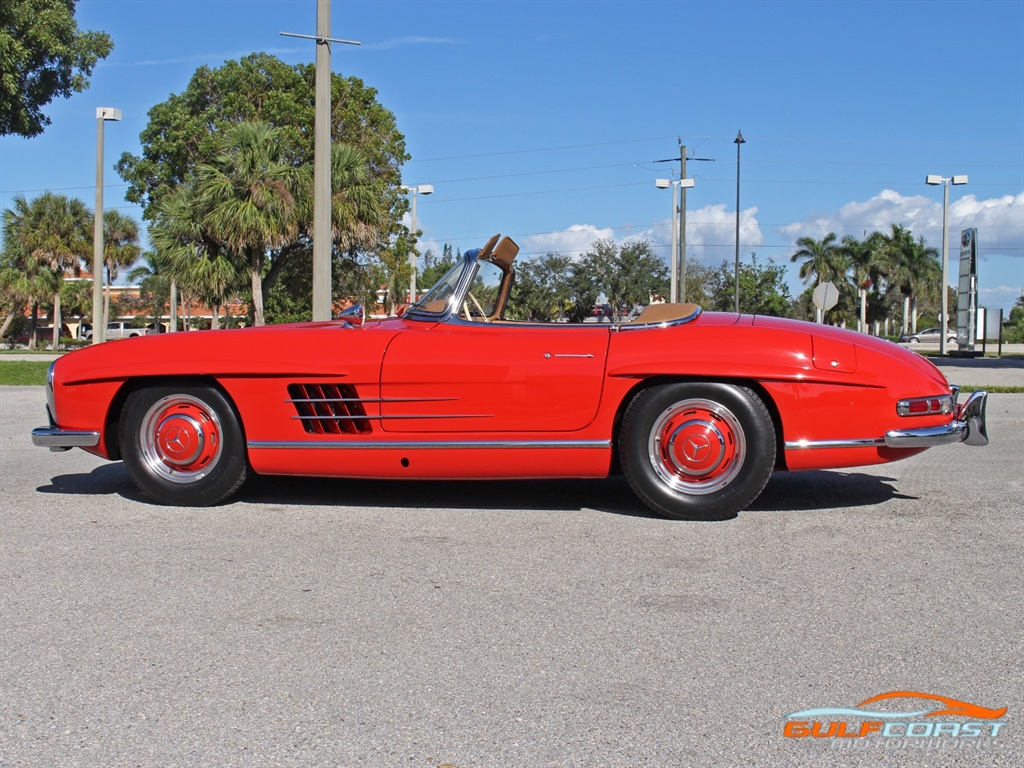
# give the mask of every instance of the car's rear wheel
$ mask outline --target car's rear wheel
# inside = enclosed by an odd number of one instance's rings
[[[171,505],[206,506],[220,503],[233,494],[244,483],[249,471],[244,448],[244,437],[233,407],[221,392],[211,386],[151,386],[135,391],[125,403],[119,434],[121,455],[132,478],[141,489],[159,503]]]
[[[766,406],[753,391],[745,387],[719,383],[673,383],[641,391],[627,407],[620,435],[620,453],[626,477],[639,498],[655,511],[670,518],[713,520],[733,517],[752,502],[764,488],[774,467],[776,447],[775,430]]]

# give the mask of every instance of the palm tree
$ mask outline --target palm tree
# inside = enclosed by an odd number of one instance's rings
[[[841,289],[846,282],[848,262],[846,254],[841,247],[836,244],[836,233],[830,232],[820,242],[810,237],[803,237],[797,240],[798,249],[791,257],[791,262],[804,261],[799,270],[799,275],[806,285],[814,281],[818,283],[833,282]],[[824,314],[819,309],[817,320]]]
[[[145,252],[141,261],[128,272],[127,277],[130,283],[139,285],[141,298],[150,297],[151,302],[150,307],[155,322],[160,322],[165,307],[169,304],[171,279],[169,275],[169,261],[164,254],[154,250]]]
[[[804,262],[800,267],[799,275],[805,284],[814,282],[838,281],[842,282],[846,272],[846,259],[841,249],[836,243],[837,235],[833,232],[829,232],[820,242],[810,237],[803,237],[797,240],[798,249],[790,258],[793,263],[803,258]]]
[[[211,235],[206,225],[207,212],[201,209],[201,203],[193,186],[185,184],[178,187],[158,205],[154,224],[149,231],[154,248],[154,261],[171,282],[190,298],[208,304],[213,310],[212,329],[219,328],[219,309],[230,296],[236,293],[241,282],[238,264],[232,260],[226,248]]]
[[[382,203],[382,196],[375,192],[376,185],[371,178],[368,161],[358,148],[336,142],[331,149],[332,193],[332,235],[335,245],[343,251],[375,245],[386,222],[387,210]],[[303,198],[312,200],[311,192]]]
[[[892,225],[890,234],[884,236],[885,240],[884,256],[891,285],[895,286],[902,295],[904,306],[902,328],[902,333],[916,332],[917,304],[917,295],[926,294],[936,282],[941,282],[941,266],[938,260],[938,251],[934,248],[926,246],[923,237],[915,241],[910,231],[901,225]]]
[[[104,322],[109,321],[110,286],[118,276],[119,270],[130,267],[139,259],[140,254],[138,223],[130,217],[112,209],[103,212],[103,254],[105,273]]]
[[[48,270],[40,270],[37,262],[21,249],[13,236],[9,235],[6,240],[4,252],[0,258],[0,288],[4,304],[9,310],[0,329],[0,337],[5,336],[15,318],[22,317],[27,306],[32,309],[29,344],[30,348],[34,348],[36,339],[36,323],[38,312],[38,297],[51,293],[52,277]],[[4,212],[5,224],[10,210]]]
[[[861,240],[849,235],[843,237],[841,247],[847,260],[850,280],[858,292],[860,301],[859,324],[858,331],[867,333],[867,300],[868,290],[873,287],[878,292],[883,275],[884,261],[882,256],[885,244],[883,234],[874,231]]]
[[[223,247],[224,255],[235,262],[236,268],[248,270],[252,293],[254,325],[264,325],[262,274],[268,253],[297,238],[304,194],[312,188],[311,169],[307,166],[296,167],[288,161],[286,149],[279,130],[263,123],[240,123],[228,129],[224,139],[225,148],[212,164],[199,166],[196,175],[195,195],[201,216],[202,230]],[[225,270],[218,270],[218,275],[224,276]]]
[[[23,273],[22,289],[31,293],[33,312],[33,332],[29,347],[34,347],[34,332],[38,310],[39,290],[53,297],[53,348],[57,349],[62,322],[60,296],[64,275],[69,271],[80,273],[82,260],[90,253],[92,245],[91,230],[92,214],[80,200],[47,192],[29,203],[21,194],[14,197],[14,208],[5,210],[3,216],[7,238],[13,242],[12,250]]]
[[[341,143],[334,143],[331,148],[332,228],[332,247],[336,263],[332,288],[336,290],[342,284],[347,295],[358,295],[369,302],[382,284],[395,276],[389,266],[389,256],[393,256],[396,244],[381,242],[389,223],[387,207],[381,202],[387,197],[377,189],[384,181],[373,178],[371,165],[359,149]],[[298,197],[300,226],[299,236],[272,254],[270,269],[264,274],[263,285],[265,293],[285,273],[294,258],[310,256],[313,236],[313,191],[311,186]],[[376,251],[377,263],[366,264],[359,259],[359,251]],[[382,281],[378,279],[380,272],[390,276]],[[408,281],[408,267],[404,266],[406,278]],[[312,184],[312,174],[307,180]]]

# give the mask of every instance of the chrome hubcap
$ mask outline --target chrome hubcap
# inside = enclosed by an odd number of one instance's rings
[[[690,494],[703,495],[718,491],[730,484],[742,469],[746,453],[746,444],[743,429],[735,415],[722,404],[703,399],[689,399],[672,405],[659,416],[651,430],[648,447],[651,464],[659,478],[674,490]]]
[[[201,479],[216,466],[222,452],[221,425],[215,413],[202,400],[186,395],[174,395],[163,398],[152,405],[145,414],[140,429],[140,440],[144,461],[153,474],[171,482],[185,484]]]

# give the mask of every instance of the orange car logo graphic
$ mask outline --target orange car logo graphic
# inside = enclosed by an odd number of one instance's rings
[[[786,715],[783,735],[790,738],[862,738],[874,734],[888,738],[947,737],[958,738],[996,737],[1005,723],[997,720],[1006,714],[1007,708],[994,709],[945,696],[923,692],[902,690],[883,693],[866,699],[853,707],[830,707],[806,709]],[[888,709],[885,702],[896,700],[916,700],[916,705],[905,709]],[[969,722],[941,720],[949,717],[966,718]],[[858,722],[848,722],[855,717]]]
[[[923,717],[934,717],[948,715],[966,717],[973,719],[998,719],[1006,713],[1007,709],[991,709],[948,697],[927,693],[911,691],[894,691],[881,694],[862,701],[854,708],[822,708],[805,710],[787,715],[787,719],[818,717],[864,717],[893,719],[898,718],[915,719]],[[937,702],[942,706],[903,712],[867,710],[862,708],[888,699],[917,698]]]

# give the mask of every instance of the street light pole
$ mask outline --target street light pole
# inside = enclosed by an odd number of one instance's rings
[[[428,195],[434,192],[433,185],[404,186],[400,189],[410,193],[411,201],[411,227],[412,241],[410,245],[410,265],[411,271],[409,304],[415,303],[417,298],[416,280],[417,276],[417,257],[415,243],[418,237],[417,199],[419,194]]]
[[[105,107],[96,109],[97,127],[96,178],[94,220],[93,261],[93,320],[92,343],[97,344],[105,340],[105,323],[103,315],[103,298],[102,283],[104,271],[103,216],[103,183],[104,125],[105,121],[120,121],[122,112],[114,108]]]
[[[964,185],[968,183],[968,175],[955,175],[951,177],[943,177],[939,175],[927,175],[926,184],[934,186],[942,184],[944,190],[943,199],[942,267],[941,298],[941,306],[942,318],[940,324],[941,331],[940,342],[940,355],[945,356],[947,352],[948,312],[948,240],[949,184]]]
[[[740,150],[741,146],[745,141],[740,130],[738,134],[734,142],[737,146],[737,169],[736,202],[735,245],[734,287],[735,299],[735,311],[738,315],[740,311],[739,265],[739,245],[740,223]]]
[[[685,195],[685,189],[694,187],[694,179],[682,178],[678,180],[656,179],[656,186],[661,189],[672,187],[672,212],[669,220],[672,231],[672,246],[670,258],[670,288],[669,303],[675,303],[679,300],[678,289],[679,281],[678,277],[679,263],[676,259],[679,239],[677,229],[677,221],[676,217],[679,207],[677,200],[677,188]]]

